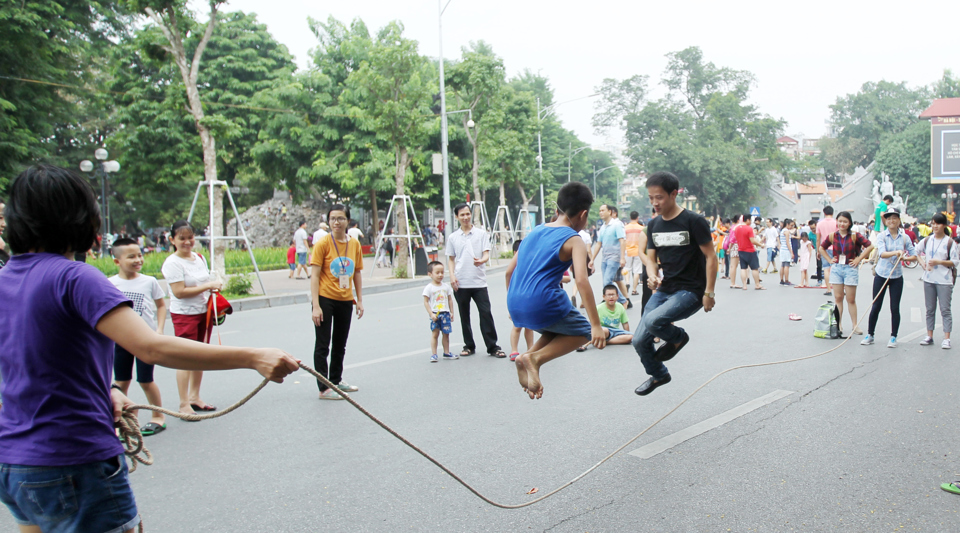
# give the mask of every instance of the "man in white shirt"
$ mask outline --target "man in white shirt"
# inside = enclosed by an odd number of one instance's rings
[[[303,279],[299,276],[301,269],[306,273],[309,279],[309,271],[307,268],[307,257],[309,249],[307,242],[306,221],[301,219],[299,226],[294,235],[295,250],[297,255],[297,265],[295,275],[299,279]]]
[[[355,239],[362,244],[362,239],[364,236],[363,232],[359,228],[357,222],[351,220],[349,224],[349,228],[346,233],[351,237]]]
[[[470,300],[475,301],[480,317],[480,329],[488,354],[502,359],[507,356],[497,344],[498,339],[488,294],[485,270],[485,265],[489,259],[491,247],[489,235],[483,229],[472,224],[472,212],[466,204],[459,204],[453,209],[461,227],[449,236],[445,249],[448,257],[448,268],[451,274],[451,285],[458,305],[464,344],[461,356],[468,356],[476,353],[476,346],[473,336],[470,317]]]
[[[314,246],[321,239],[329,234],[329,226],[325,222],[321,222],[317,231],[313,235],[313,240]]]
[[[777,273],[778,271],[776,267],[775,260],[776,255],[779,244],[778,242],[779,232],[775,226],[774,228],[773,220],[769,218],[766,221],[766,227],[763,231],[763,236],[765,240],[765,244],[767,264],[766,264],[762,272],[767,273],[772,266],[772,272]]]

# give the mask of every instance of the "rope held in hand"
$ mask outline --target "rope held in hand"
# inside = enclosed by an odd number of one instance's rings
[[[341,396],[365,416],[439,468],[483,501],[495,507],[506,509],[517,509],[533,505],[554,495],[582,479],[605,463],[676,411],[695,395],[716,379],[725,374],[736,370],[791,363],[812,359],[834,352],[851,340],[852,336],[848,336],[842,342],[827,350],[813,355],[778,361],[740,365],[723,370],[709,379],[692,392],[674,407],[639,433],[582,473],[569,481],[549,492],[528,502],[517,504],[504,504],[493,500],[478,491],[454,472],[417,446],[372,414],[317,371],[301,362],[300,368],[311,374],[323,384]],[[198,421],[221,417],[235,410],[246,403],[270,382],[265,378],[254,390],[238,402],[223,410],[208,414],[199,414],[189,415],[150,405],[138,405],[130,406],[125,409],[119,426],[126,453],[131,459],[131,471],[135,471],[137,462],[150,465],[153,461],[149,452],[143,445],[143,440],[134,410],[141,409],[154,411],[188,421]],[[872,303],[883,294],[883,290],[889,282],[888,277]],[[855,330],[868,314],[864,313],[854,326]],[[894,265],[894,270],[900,262],[899,257]]]

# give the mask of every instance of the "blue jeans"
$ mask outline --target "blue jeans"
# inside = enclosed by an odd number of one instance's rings
[[[129,481],[127,464],[123,455],[103,461],[78,465],[58,467],[25,466],[0,464],[0,499],[8,508],[18,524],[39,526],[42,531],[50,533],[83,532],[121,532],[135,528],[140,520]]]
[[[622,268],[620,265],[619,258],[614,260],[602,260],[601,264],[602,280],[602,285],[601,289],[607,285],[612,284],[616,286],[615,280],[617,279],[617,275]],[[618,302],[622,304],[626,304],[626,298],[620,292],[618,287],[617,291],[618,295]]]
[[[636,329],[633,337],[632,344],[640,357],[646,373],[658,381],[668,375],[668,368],[661,362],[654,359],[655,349],[654,338],[658,337],[664,342],[675,343],[680,341],[683,329],[672,324],[673,322],[688,318],[696,313],[702,306],[702,296],[689,291],[682,290],[671,294],[665,294],[661,290],[652,295],[645,308],[639,325]]]

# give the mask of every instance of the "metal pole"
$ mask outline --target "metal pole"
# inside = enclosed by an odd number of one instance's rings
[[[438,0],[439,55],[439,80],[441,111],[441,142],[442,164],[442,183],[444,207],[444,219],[443,230],[445,238],[445,244],[451,232],[451,207],[449,177],[448,156],[448,125],[446,112],[444,68],[444,60],[442,50],[442,17],[443,11],[442,0]]]
[[[568,148],[568,184],[571,180],[571,171],[572,149],[572,142],[570,142]]]
[[[543,184],[542,163],[543,160],[542,155],[541,132],[542,129],[540,115],[540,99],[537,97],[538,123],[538,160],[540,183],[540,203],[541,219],[542,223],[545,223],[544,201],[544,190]]]
[[[596,178],[597,176],[596,167],[594,164],[593,169],[593,193],[595,199],[596,197]]]
[[[107,214],[106,207],[107,199],[106,195],[105,174],[102,161],[98,166],[98,172],[100,176],[101,186],[101,202],[102,226],[101,245],[100,249],[101,257],[103,256],[104,246],[106,246],[107,221]]]

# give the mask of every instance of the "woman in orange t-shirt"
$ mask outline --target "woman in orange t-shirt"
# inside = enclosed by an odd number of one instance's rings
[[[335,204],[329,210],[327,219],[332,232],[314,244],[309,264],[311,268],[311,296],[312,318],[315,325],[316,336],[314,358],[315,369],[336,385],[340,391],[356,392],[359,388],[342,381],[343,364],[354,304],[358,319],[363,315],[361,274],[363,267],[361,243],[346,233],[349,217],[349,210],[343,204]],[[320,399],[343,400],[341,396],[318,381]],[[327,359],[328,353],[330,357],[329,368]]]

